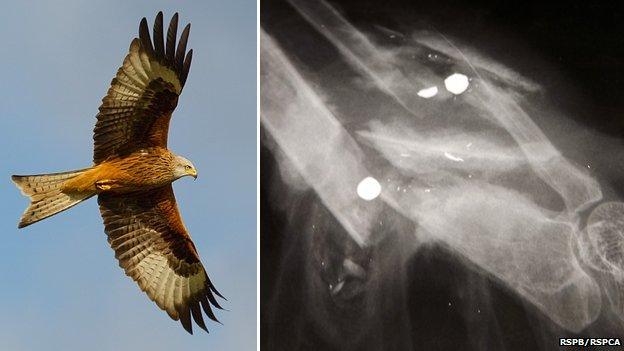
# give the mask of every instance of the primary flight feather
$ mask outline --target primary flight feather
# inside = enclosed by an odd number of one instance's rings
[[[195,168],[189,160],[173,153],[166,148],[169,123],[187,78],[192,58],[193,50],[185,51],[191,24],[185,27],[176,46],[178,13],[172,17],[165,39],[163,35],[163,14],[158,12],[153,28],[153,43],[145,17],[139,24],[139,38],[133,40],[127,54],[99,108],[94,134],[94,165],[89,168],[68,172],[38,175],[12,176],[13,181],[31,201],[18,226],[22,228],[65,210],[97,194],[106,234],[120,266],[159,307],[168,313],[171,318],[179,321],[188,332],[192,333],[191,316],[197,325],[207,331],[202,313],[217,322],[211,306],[221,309],[214,295],[222,297],[208,278],[195,247],[178,211],[171,183],[184,176],[198,177]]]

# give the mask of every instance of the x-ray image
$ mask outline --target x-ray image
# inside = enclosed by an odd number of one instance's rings
[[[268,0],[261,3],[260,47],[261,133],[261,347],[268,350],[556,350],[579,346],[616,346],[624,343],[624,128],[623,31],[615,24],[619,11],[589,4],[560,7],[553,5],[391,1],[344,1]]]

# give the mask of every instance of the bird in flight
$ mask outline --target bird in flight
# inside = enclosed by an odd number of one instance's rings
[[[24,213],[17,227],[22,228],[56,214],[96,195],[108,240],[121,267],[157,305],[192,334],[191,316],[199,327],[207,331],[201,310],[211,319],[218,322],[210,306],[221,309],[214,295],[224,298],[211,283],[178,210],[171,183],[185,176],[197,177],[197,172],[191,161],[168,150],[167,141],[169,123],[187,78],[192,58],[193,50],[185,51],[191,24],[184,27],[176,48],[178,14],[173,14],[166,36],[166,44],[163,35],[163,13],[158,12],[153,28],[153,43],[150,36],[146,18],[141,19],[138,38],[132,41],[128,53],[113,79],[100,107],[94,131],[93,167],[67,172],[36,175],[13,175],[12,179],[25,196],[30,198],[31,203]]]

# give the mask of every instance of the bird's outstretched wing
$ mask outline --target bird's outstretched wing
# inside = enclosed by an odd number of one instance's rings
[[[163,36],[163,15],[160,11],[156,17],[153,29],[154,42],[151,41],[146,19],[141,20],[139,30],[139,39],[135,38],[130,45],[129,51],[111,84],[106,96],[102,100],[94,130],[94,163],[98,164],[108,158],[125,154],[141,148],[157,146],[166,147],[169,122],[187,78],[192,58],[192,49],[186,54],[186,47],[191,24],[185,26],[176,49],[178,18],[177,12],[172,18],[167,33],[165,46]]]
[[[147,295],[174,320],[180,320],[183,327],[192,334],[191,314],[195,321],[202,329],[207,330],[202,316],[201,307],[209,318],[217,321],[210,306],[221,308],[213,295],[223,296],[214,288],[201,263],[195,247],[180,217],[171,184],[158,189],[128,194],[100,194],[98,198],[100,209],[109,243],[115,251],[115,255],[127,275],[133,278]]]

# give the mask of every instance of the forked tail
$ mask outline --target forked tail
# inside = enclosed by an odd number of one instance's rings
[[[85,200],[94,195],[94,193],[79,192],[63,192],[62,186],[67,180],[76,177],[88,169],[79,170],[59,173],[36,175],[13,175],[12,180],[25,196],[29,197],[31,202],[29,206],[23,214],[17,228],[22,228],[51,216],[67,209]]]

